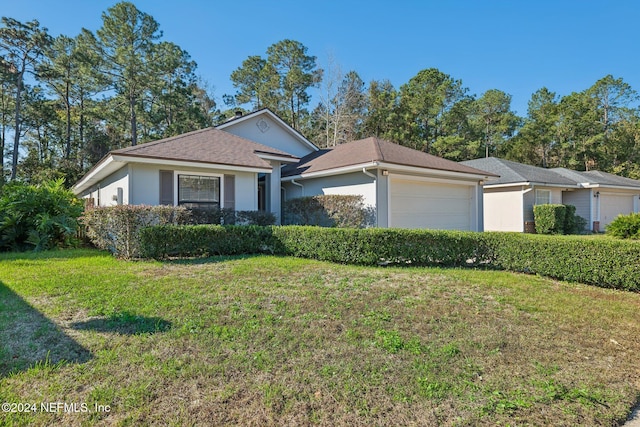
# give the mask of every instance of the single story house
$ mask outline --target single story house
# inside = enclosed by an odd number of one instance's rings
[[[640,211],[640,181],[598,171],[579,172],[563,168],[547,169],[492,157],[461,162],[462,164],[491,172],[501,177],[484,185],[484,226],[486,231],[525,231],[525,225],[533,223],[533,205],[549,203],[575,205],[577,214],[586,220],[588,229],[598,232],[603,231],[619,214],[627,214]]]
[[[377,214],[376,223],[381,227],[437,228],[482,231],[482,183],[496,175],[375,138],[370,138],[341,145],[333,149],[321,150],[267,108],[244,115],[239,115],[221,125],[135,146],[111,151],[71,188],[75,194],[100,207],[119,204],[176,205],[229,208],[237,210],[266,210],[274,213],[279,221],[283,199],[324,194],[349,194],[362,195],[366,203],[374,208]]]

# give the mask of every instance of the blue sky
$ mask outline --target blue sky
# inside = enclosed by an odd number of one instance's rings
[[[228,76],[250,55],[264,55],[268,46],[287,37],[307,45],[309,54],[317,56],[319,66],[324,67],[330,57],[346,72],[354,69],[366,81],[388,79],[398,88],[423,69],[434,67],[462,81],[472,94],[480,95],[488,89],[500,89],[512,95],[512,107],[519,115],[525,115],[529,98],[533,92],[544,86],[561,95],[585,89],[607,74],[622,78],[640,92],[640,2],[632,0],[613,1],[569,0],[494,1],[468,0],[325,1],[193,0],[137,0],[132,3],[158,21],[166,39],[186,50],[198,64],[198,73],[213,87],[217,101],[221,104],[222,95],[235,92]],[[0,0],[0,14],[24,21],[36,19],[54,35],[63,34],[74,37],[84,27],[94,31],[101,26],[101,14],[117,2],[98,0]]]

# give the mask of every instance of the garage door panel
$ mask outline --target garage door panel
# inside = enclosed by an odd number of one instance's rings
[[[611,223],[617,216],[621,214],[625,215],[634,212],[633,195],[611,194],[600,194],[600,226],[604,227]]]
[[[398,179],[393,179],[391,183],[391,219],[390,223],[392,227],[446,229],[471,230],[471,201],[472,187],[465,185],[446,184]]]

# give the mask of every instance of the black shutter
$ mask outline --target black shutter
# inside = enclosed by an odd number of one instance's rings
[[[160,199],[159,201],[161,205],[174,205],[174,190],[173,186],[174,182],[173,177],[173,171],[160,170]]]
[[[235,210],[235,175],[224,175],[224,201],[223,208],[228,209]]]

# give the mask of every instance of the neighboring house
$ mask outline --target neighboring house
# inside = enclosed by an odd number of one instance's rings
[[[484,184],[484,226],[486,231],[525,231],[525,223],[533,223],[533,205],[547,203],[575,205],[577,214],[586,220],[588,228],[595,231],[603,231],[608,224],[619,215],[640,211],[640,181],[635,180],[597,171],[580,172],[562,168],[547,169],[496,158],[491,157],[465,161],[460,163],[500,175],[499,179]]]
[[[373,137],[339,145],[334,148],[310,153],[299,161],[285,166],[282,171],[282,180],[287,199],[324,194],[361,194],[364,198],[364,202],[375,209],[378,227],[450,229],[482,231],[482,183],[489,178],[496,178],[493,174]]]
[[[275,213],[279,221],[283,199],[324,194],[349,194],[362,195],[366,203],[377,212],[377,226],[385,227],[432,228],[482,231],[482,183],[493,174],[374,138],[344,144],[329,150],[320,150],[267,108],[231,120],[218,126],[110,152],[71,188],[75,193],[97,206],[107,206],[119,204],[178,205],[229,208],[237,210],[265,210]]]

